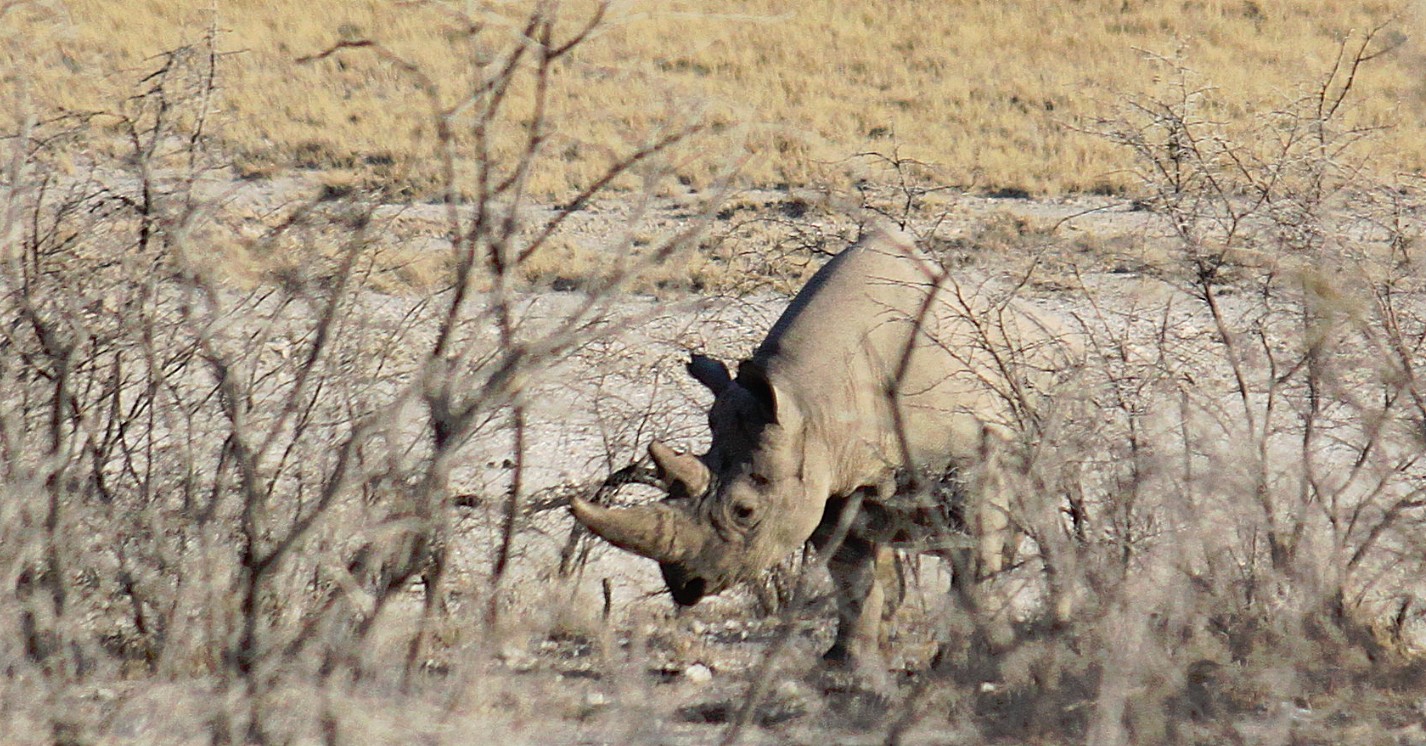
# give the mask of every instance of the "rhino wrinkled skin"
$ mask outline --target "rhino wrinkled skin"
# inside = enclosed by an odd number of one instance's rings
[[[880,665],[878,640],[885,587],[877,568],[891,557],[882,537],[859,532],[855,520],[837,529],[842,505],[882,502],[895,494],[898,473],[956,468],[978,476],[967,485],[966,527],[974,537],[974,574],[997,573],[1008,550],[1008,500],[985,462],[1018,432],[1023,404],[1043,397],[1057,375],[1072,366],[1077,349],[1061,323],[1021,301],[993,299],[984,287],[957,282],[920,254],[910,239],[897,232],[879,229],[831,259],[801,290],[751,357],[739,365],[734,378],[721,363],[695,354],[688,371],[716,395],[708,416],[712,445],[705,455],[681,454],[658,442],[648,448],[670,497],[652,505],[610,510],[576,497],[570,506],[575,517],[593,532],[620,547],[657,560],[675,603],[689,605],[763,572],[811,540],[815,546],[841,539],[828,563],[838,594],[839,622],[835,643],[824,658],[861,667]]]

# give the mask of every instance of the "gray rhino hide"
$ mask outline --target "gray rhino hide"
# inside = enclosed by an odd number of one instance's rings
[[[830,566],[839,591],[840,625],[829,659],[874,661],[883,590],[876,566],[890,558],[881,537],[857,532],[836,536],[837,514],[853,495],[891,498],[898,474],[934,472],[956,467],[983,474],[986,460],[1020,430],[1030,410],[1077,354],[1073,338],[1058,321],[1023,302],[996,298],[983,286],[958,283],[922,256],[904,234],[879,230],[836,256],[809,280],[734,379],[720,364],[696,355],[689,371],[716,394],[709,416],[713,444],[703,457],[680,454],[656,442],[650,448],[671,498],[653,506],[611,511],[577,499],[571,506],[580,521],[612,543],[658,560],[675,601],[688,605],[733,583],[756,576],[810,540],[816,544],[839,540]],[[979,571],[995,573],[1005,552],[1008,498],[983,479],[970,486],[969,528],[977,534]]]

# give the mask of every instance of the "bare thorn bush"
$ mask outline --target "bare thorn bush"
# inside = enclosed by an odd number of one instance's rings
[[[151,61],[136,90],[109,110],[61,117],[32,116],[4,138],[3,268],[0,279],[0,638],[0,739],[8,743],[108,739],[123,731],[214,743],[375,742],[442,735],[450,718],[487,717],[498,678],[476,682],[445,711],[411,728],[404,704],[370,711],[368,704],[391,696],[420,710],[437,689],[477,676],[505,654],[512,614],[530,635],[528,611],[561,597],[521,599],[513,580],[540,572],[524,554],[533,525],[549,508],[532,502],[530,411],[544,406],[533,396],[570,357],[648,314],[613,310],[626,287],[692,249],[701,234],[701,216],[636,251],[628,236],[603,242],[580,292],[546,302],[522,292],[525,275],[566,237],[566,221],[615,183],[632,179],[653,195],[670,173],[666,163],[697,127],[679,121],[644,133],[566,203],[551,211],[533,202],[528,182],[550,155],[549,82],[606,22],[607,3],[577,11],[542,2],[527,9],[515,28],[501,15],[447,13],[454,30],[442,42],[486,50],[471,89],[458,90],[377,42],[352,36],[306,56],[308,62],[365,56],[429,105],[413,119],[439,134],[443,233],[426,266],[428,295],[384,295],[384,232],[403,224],[380,187],[334,182],[256,200],[248,183],[229,181],[225,156],[212,146],[224,121],[215,95],[224,85],[217,30]],[[112,151],[70,148],[79,119],[98,122],[115,137]],[[522,147],[497,156],[488,145],[497,129],[504,144],[513,128]]]
[[[1121,112],[1100,122],[1099,133],[1135,153],[1147,209],[1176,248],[1177,271],[1153,303],[1130,302],[1111,281],[1085,277],[1090,310],[1079,312],[1091,347],[1082,402],[1067,404],[1022,473],[1024,495],[1054,500],[1054,510],[1026,503],[1018,519],[1034,543],[1047,585],[1041,615],[1051,634],[1029,632],[997,661],[1012,690],[990,699],[1029,720],[1031,733],[1067,725],[1054,703],[1083,702],[1069,723],[1093,743],[1188,742],[1237,738],[1258,731],[1289,739],[1335,733],[1325,712],[1345,712],[1369,681],[1415,679],[1420,627],[1411,612],[1420,593],[1422,512],[1419,413],[1411,361],[1420,357],[1421,281],[1411,254],[1419,229],[1406,215],[1416,187],[1409,179],[1382,183],[1369,178],[1373,128],[1353,123],[1350,102],[1357,74],[1381,51],[1379,34],[1374,30],[1346,40],[1337,61],[1300,96],[1261,108],[1249,127],[1231,127],[1213,118],[1219,92],[1179,60],[1152,58],[1166,81],[1161,95],[1127,100]],[[1087,658],[1069,651],[1083,645],[1098,652]]]
[[[650,73],[603,65],[600,40],[625,50],[641,26],[615,3],[530,3],[455,11],[447,3],[400,3],[440,56],[349,21],[280,56],[281,70],[358,97],[393,101],[374,121],[399,124],[420,146],[401,155],[314,135],[323,118],[309,113],[282,157],[327,169],[300,179],[254,149],[260,127],[236,135],[225,95],[239,71],[221,19],[94,88],[124,87],[98,104],[64,107],[19,69],[0,91],[10,105],[0,134],[0,743],[666,742],[672,741],[1294,743],[1420,741],[1426,356],[1418,181],[1380,164],[1376,143],[1392,135],[1355,108],[1372,69],[1402,36],[1386,28],[1351,34],[1319,78],[1297,92],[1229,115],[1243,101],[1189,67],[1191,58],[1149,56],[1158,92],[1127,97],[1082,127],[1099,139],[1074,151],[1093,163],[1134,163],[1134,171],[1106,179],[1148,229],[1152,262],[1099,264],[1090,237],[1065,243],[1067,219],[990,209],[971,218],[948,186],[992,184],[998,201],[1027,204],[1019,134],[984,151],[973,137],[946,168],[890,124],[916,97],[877,88],[878,106],[854,118],[867,143],[837,162],[832,186],[729,193],[745,162],[716,160],[704,150],[748,134],[731,132],[732,113],[669,95],[582,136],[565,127],[589,100],[568,96],[568,80],[599,81],[597,91]],[[884,698],[813,685],[799,662],[828,639],[827,553],[790,557],[753,591],[676,614],[631,570],[571,525],[570,496],[623,505],[655,498],[651,465],[639,454],[652,439],[687,443],[703,433],[706,397],[680,367],[688,348],[735,360],[782,301],[869,223],[889,219],[920,236],[947,269],[1072,317],[1087,350],[1053,401],[1005,390],[1019,436],[980,474],[909,475],[893,508],[960,501],[969,479],[1001,479],[1015,537],[1005,567],[978,586],[945,593],[955,569],[920,560],[967,543],[965,516],[936,513],[942,534],[906,543],[894,594],[898,653]],[[24,34],[7,22],[65,30],[56,3],[0,2],[0,55],[25,52]],[[755,131],[784,161],[755,165],[757,184],[826,169],[805,159],[807,146],[777,127]],[[1007,132],[1068,102],[967,91],[936,104],[1008,110]],[[711,78],[721,45],[662,57],[653,68],[686,78]],[[1106,35],[1156,27],[1166,10],[1112,2]],[[1039,154],[1033,189],[1107,183]],[[579,221],[618,196],[612,230],[590,230]],[[939,56],[921,58],[913,80],[937,76]],[[1263,17],[1259,4],[1224,5],[1224,12]],[[823,101],[804,85],[778,96]],[[784,33],[778,21],[733,30]],[[972,4],[1000,24],[1001,4]]]

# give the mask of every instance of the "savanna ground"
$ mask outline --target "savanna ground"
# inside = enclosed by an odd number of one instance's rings
[[[1401,3],[1205,2],[723,3],[716,13],[680,4],[0,2],[0,262],[0,743],[529,743],[878,742],[909,743],[1426,743],[1422,578],[1426,556],[1426,392],[1416,374],[1426,342],[1419,180],[1426,149],[1420,8]],[[904,225],[950,270],[991,283],[1061,315],[1090,341],[1084,363],[1051,401],[1027,402],[1012,516],[1025,535],[1017,564],[983,589],[999,602],[972,612],[951,603],[942,566],[906,555],[907,595],[891,625],[892,690],[879,695],[831,686],[813,670],[833,614],[815,558],[793,558],[763,583],[674,615],[652,568],[574,532],[563,506],[572,493],[624,503],[656,494],[605,480],[636,465],[650,439],[702,446],[704,394],[680,370],[690,348],[733,361],[748,353],[804,278],[875,220]]]

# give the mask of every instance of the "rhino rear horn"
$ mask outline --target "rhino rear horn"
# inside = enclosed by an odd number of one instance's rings
[[[664,444],[655,441],[650,444],[648,451],[655,464],[659,478],[673,497],[695,496],[703,494],[707,489],[711,481],[710,471],[703,462],[691,454],[679,453]]]
[[[606,508],[575,496],[569,503],[574,517],[593,533],[614,545],[663,564],[676,563],[697,552],[702,545],[707,532],[685,512],[674,507],[659,503],[619,509]]]
[[[689,374],[707,388],[716,396],[720,394],[732,380],[727,368],[722,362],[710,357],[697,353],[691,353],[690,361],[685,366]]]

